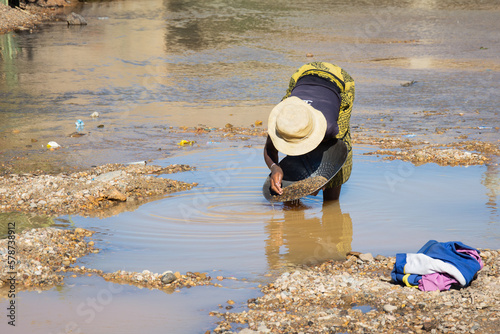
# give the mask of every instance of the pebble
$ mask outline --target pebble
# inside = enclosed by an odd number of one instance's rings
[[[95,249],[88,244],[85,238],[92,236],[94,232],[79,228],[73,231],[47,227],[49,228],[34,229],[26,230],[16,235],[16,257],[17,263],[14,271],[16,272],[16,285],[19,291],[43,287],[49,287],[59,283],[64,279],[60,273],[62,268],[71,265],[71,259],[75,260],[89,253]],[[4,239],[0,240],[0,297],[9,291],[1,288],[6,284],[12,270],[9,268],[7,258],[8,240]]]
[[[393,311],[397,310],[397,307],[390,304],[387,304],[383,306],[384,311],[385,311],[389,313],[393,312]]]
[[[295,269],[282,275],[262,288],[262,296],[248,300],[247,305],[248,309],[241,312],[211,312],[210,314],[219,318],[214,333],[242,333],[263,332],[264,328],[273,333],[418,333],[423,332],[465,334],[476,332],[487,334],[496,334],[500,325],[500,319],[497,314],[500,303],[500,250],[480,250],[485,265],[468,287],[440,292],[423,292],[417,289],[402,286],[382,278],[389,276],[395,261],[395,257],[386,257],[376,256],[373,260],[366,262],[360,260],[361,253],[351,252],[346,261],[329,261],[319,265]],[[239,324],[247,324],[249,328],[238,331]],[[368,311],[362,312],[361,306]]]
[[[165,272],[161,278],[161,282],[164,284],[170,284],[176,280],[178,278],[171,272]]]
[[[442,166],[460,166],[483,165],[490,162],[493,156],[500,156],[500,148],[493,143],[477,141],[467,141],[443,145],[439,144],[428,145],[421,148],[413,148],[411,147],[426,144],[423,142],[411,142],[407,140],[393,138],[389,140],[380,140],[379,144],[383,149],[364,153],[364,155],[383,155],[385,160],[395,160],[397,159],[411,162],[417,165],[428,163],[435,163]],[[371,140],[365,137],[358,141],[362,143],[371,142],[371,144],[376,144],[377,140]],[[397,148],[400,150],[388,150],[385,148]]]
[[[150,165],[136,165],[108,164],[84,171],[68,174],[62,173],[55,175],[46,174],[42,172],[34,174],[12,174],[5,176],[0,176],[0,212],[18,211],[55,216],[71,214],[79,214],[83,216],[102,216],[107,214],[105,209],[112,208],[117,202],[136,201],[144,201],[150,197],[190,189],[197,183],[188,183],[155,176],[160,175],[192,170],[191,166],[176,164],[165,167]]]
[[[370,253],[359,254],[359,259],[363,261],[364,262],[370,262],[374,260],[374,258],[372,254]]]

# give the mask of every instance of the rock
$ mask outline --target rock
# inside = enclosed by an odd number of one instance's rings
[[[70,134],[67,136],[70,137],[76,138],[84,136],[86,134],[79,132],[74,132]]]
[[[403,87],[408,87],[413,85],[418,82],[414,80],[410,80],[412,81],[401,83],[400,85]]]
[[[391,313],[398,309],[397,308],[396,306],[389,304],[387,304],[383,306],[384,311],[390,313]]]
[[[257,331],[254,331],[250,329],[246,328],[237,333],[242,334],[258,334],[261,332]]]
[[[68,25],[87,25],[87,23],[85,19],[80,15],[73,12],[71,14],[67,16],[66,20],[67,20]]]
[[[437,328],[437,323],[434,321],[424,321],[422,328],[422,329],[426,331],[430,331]]]
[[[271,331],[271,330],[267,328],[264,324],[261,324],[258,328],[258,332],[261,333],[270,333]]]
[[[127,196],[122,193],[114,187],[112,187],[108,189],[103,195],[104,198],[115,201],[119,201],[123,202],[127,200]]]
[[[359,259],[365,262],[370,262],[374,260],[374,259],[371,253],[364,253],[359,255]]]
[[[74,231],[75,234],[84,234],[85,232],[86,231],[82,228],[76,228]]]
[[[94,181],[108,182],[112,180],[118,179],[118,178],[122,177],[123,174],[122,171],[118,170],[119,171],[114,171],[102,174],[94,178]]]
[[[161,278],[161,282],[164,284],[169,284],[177,280],[177,278],[171,271],[169,272],[165,272]]]

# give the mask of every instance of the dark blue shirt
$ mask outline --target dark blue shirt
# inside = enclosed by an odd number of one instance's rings
[[[307,75],[299,79],[292,91],[290,96],[295,96],[303,100],[318,110],[322,112],[326,119],[327,125],[324,141],[334,138],[339,132],[339,128],[337,123],[340,109],[340,89],[332,82],[314,75]]]

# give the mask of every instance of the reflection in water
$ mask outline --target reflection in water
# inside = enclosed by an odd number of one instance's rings
[[[185,45],[187,49],[196,50],[203,48],[203,38],[198,20],[187,20],[178,18],[177,20],[167,21],[166,33],[165,35],[167,50],[170,50],[178,44]],[[164,4],[168,12],[175,13],[180,13],[184,11],[188,12],[189,8],[192,7],[192,2],[188,2],[181,0],[165,0]]]
[[[496,215],[498,210],[498,206],[497,199],[500,193],[500,171],[497,165],[489,164],[484,174],[481,183],[489,190],[486,194],[488,197],[488,201],[486,205],[490,210],[491,208],[492,215]]]
[[[0,215],[0,239],[5,238],[8,236],[9,223],[15,223],[15,230],[16,234],[20,234],[22,231],[35,228],[56,227],[63,226],[60,224],[64,221],[53,217],[37,215],[29,213],[13,212],[3,213],[3,211]],[[62,224],[66,226],[69,224]]]
[[[266,253],[268,264],[271,269],[290,266],[316,264],[326,260],[337,260],[344,259],[346,255],[351,249],[351,245],[353,233],[351,217],[348,213],[342,213],[339,201],[324,202],[320,215],[308,215],[307,206],[300,203],[296,205],[286,203],[283,208],[284,217],[279,219],[273,218],[267,222],[265,228],[269,237],[266,241]]]
[[[268,16],[269,12],[274,9],[274,4],[262,4],[244,1],[239,1],[227,3],[210,2],[197,0],[186,1],[180,0],[164,0],[163,4],[167,14],[165,39],[168,52],[174,52],[187,50],[194,51],[200,51],[210,48],[222,49],[232,44],[241,44],[246,38],[244,33],[259,31],[270,31],[270,24],[274,23]]]
[[[14,37],[15,35],[11,33],[6,34],[0,34],[0,55],[2,67],[1,75],[7,87],[11,88],[17,85],[18,81],[18,73],[16,69],[16,63],[14,60],[19,50],[16,41]]]

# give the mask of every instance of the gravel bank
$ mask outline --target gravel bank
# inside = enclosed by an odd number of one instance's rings
[[[485,265],[468,288],[439,292],[423,292],[417,289],[401,286],[391,283],[389,274],[396,259],[379,256],[374,258],[369,254],[353,254],[344,262],[327,262],[315,267],[285,273],[275,281],[262,289],[263,296],[248,301],[249,310],[238,313],[221,312],[212,312],[211,315],[222,318],[214,333],[238,333],[242,334],[261,333],[452,333],[498,333],[500,326],[500,255],[500,250],[482,250],[481,256]]]
[[[38,26],[45,22],[56,21],[66,21],[66,17],[74,7],[78,6],[79,1],[51,0],[42,0],[35,3],[21,3],[19,7],[14,8],[0,3],[0,35],[12,31],[32,31]]]
[[[304,268],[285,273],[262,289],[263,296],[248,300],[248,310],[238,313],[224,312],[210,312],[221,319],[214,333],[238,333],[242,334],[273,333],[486,333],[497,333],[500,326],[500,250],[482,249],[481,256],[485,265],[468,288],[439,292],[426,292],[394,284],[390,281],[390,273],[395,261],[394,257],[373,256],[352,252],[343,263],[330,261],[317,266]],[[72,230],[62,230],[51,227],[24,231],[12,239],[0,240],[0,297],[7,297],[14,272],[16,291],[29,290],[46,290],[64,283],[64,277],[71,275],[99,276],[114,283],[133,285],[141,288],[156,289],[169,293],[194,286],[221,286],[225,277],[219,276],[214,279],[205,273],[189,272],[184,274],[168,271],[161,274],[148,271],[136,272],[119,271],[111,273],[75,265],[77,259],[90,253],[99,252],[91,238],[94,232],[80,228]],[[15,240],[15,263],[9,262],[9,240]],[[234,302],[229,300],[227,309],[233,308]]]
[[[0,240],[0,297],[7,297],[10,285],[14,282],[16,291],[29,290],[45,290],[57,284],[63,284],[63,277],[60,269],[75,263],[78,258],[93,252],[99,252],[94,247],[94,242],[87,240],[94,232],[79,228],[72,231],[53,228],[48,228],[27,230],[18,235],[14,226],[12,226],[13,233],[6,239]],[[16,279],[11,282],[11,278]]]
[[[79,214],[85,216],[101,216],[106,215],[106,210],[120,203],[129,202],[141,203],[151,197],[189,189],[197,185],[154,176],[192,170],[192,167],[185,165],[171,165],[167,167],[139,164],[124,165],[120,164],[108,164],[83,171],[68,174],[62,173],[56,175],[40,174],[13,174],[5,176],[0,176],[0,212],[8,212],[17,211],[34,213],[42,215],[57,216],[71,214]]]
[[[140,288],[160,289],[170,294],[180,288],[207,285],[222,286],[216,282],[223,280],[219,276],[216,281],[205,273],[189,272],[182,274],[178,272],[166,271],[161,274],[144,270],[140,272],[129,272],[120,270],[112,273],[106,273],[101,270],[75,265],[77,259],[90,253],[98,253],[99,249],[95,247],[94,241],[90,239],[95,232],[80,228],[72,230],[63,230],[51,227],[45,228],[26,230],[17,235],[14,225],[7,239],[0,240],[0,297],[7,298],[12,281],[14,282],[16,291],[31,290],[46,290],[58,285],[64,285],[64,277],[71,275],[99,276],[110,282],[136,286]]]
[[[36,25],[41,23],[44,19],[44,15],[40,13],[36,14],[31,13],[25,10],[18,8],[12,8],[3,4],[0,4],[0,33],[5,33],[14,30],[28,30],[33,29]]]

